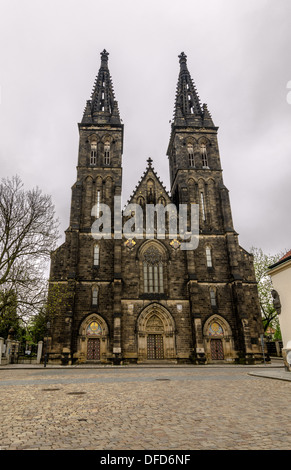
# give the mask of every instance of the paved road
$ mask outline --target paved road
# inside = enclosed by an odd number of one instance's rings
[[[291,408],[290,404],[291,382],[250,375],[263,370],[247,367],[206,367],[147,368],[59,369],[41,368],[0,370],[0,410],[1,422],[0,449],[81,450],[240,450],[289,450],[291,446]]]

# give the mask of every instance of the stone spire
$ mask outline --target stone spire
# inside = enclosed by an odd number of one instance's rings
[[[91,100],[87,101],[83,116],[82,123],[111,124],[121,124],[119,113],[118,104],[115,99],[113,87],[108,65],[108,57],[109,53],[104,49],[101,53],[101,63],[98,74],[95,81],[91,97]]]
[[[174,112],[173,125],[182,126],[196,126],[213,125],[211,118],[206,105],[202,106],[194,83],[189,72],[187,65],[187,57],[183,51],[179,56],[180,69],[177,86]],[[204,124],[204,114],[206,119]]]

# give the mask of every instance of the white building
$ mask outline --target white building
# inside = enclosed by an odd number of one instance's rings
[[[272,292],[274,300],[274,305],[278,313],[279,320],[283,344],[283,356],[285,365],[288,370],[291,371],[291,249],[276,263],[271,266],[268,273],[271,277],[274,290]]]

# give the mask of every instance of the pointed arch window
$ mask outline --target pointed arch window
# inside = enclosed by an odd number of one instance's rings
[[[202,160],[202,164],[203,168],[208,168],[208,160],[206,144],[204,143],[202,143],[200,147],[201,156]]]
[[[144,255],[143,268],[144,293],[152,294],[153,293],[164,293],[164,279],[163,264],[162,255],[160,251],[155,247],[151,246],[146,251]]]
[[[201,205],[202,215],[203,221],[206,221],[206,213],[205,208],[204,195],[202,191],[200,195],[201,197]]]
[[[92,142],[91,145],[90,163],[92,165],[96,165],[97,159],[97,144],[96,142]]]
[[[97,193],[96,213],[96,217],[99,218],[100,214],[100,190],[98,190]]]
[[[214,289],[212,288],[210,288],[210,299],[211,305],[212,307],[216,307],[217,303],[216,302],[216,294]]]
[[[196,166],[195,165],[194,158],[194,149],[192,144],[190,144],[187,146],[188,156],[189,166],[192,167]]]
[[[98,288],[96,287],[95,286],[92,290],[92,306],[97,306],[98,304]]]
[[[212,255],[210,247],[206,247],[206,260],[207,266],[208,268],[212,268],[213,267],[212,260]]]
[[[104,163],[105,165],[109,165],[110,163],[110,144],[109,142],[105,142],[104,147]]]
[[[95,245],[94,248],[94,266],[99,266],[100,258],[100,250],[99,245]]]

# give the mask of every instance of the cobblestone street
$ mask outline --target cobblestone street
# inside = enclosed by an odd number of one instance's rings
[[[117,368],[60,368],[0,369],[1,431],[0,450],[24,449],[57,450],[73,449],[78,450],[212,450],[289,450],[291,446],[291,412],[290,401],[291,381],[271,380],[263,376],[249,374],[265,372],[267,368],[225,366],[221,367],[177,367],[160,368],[131,367]],[[275,367],[274,374],[283,370]]]

